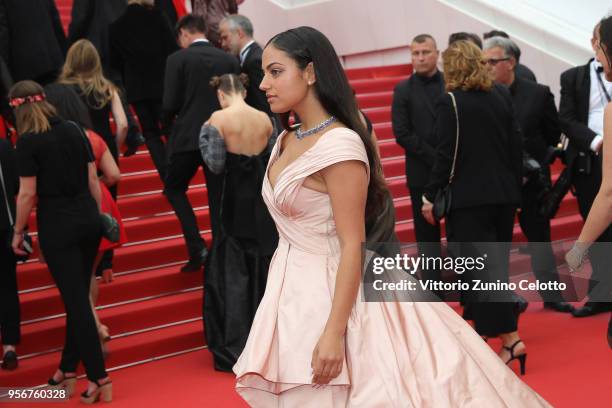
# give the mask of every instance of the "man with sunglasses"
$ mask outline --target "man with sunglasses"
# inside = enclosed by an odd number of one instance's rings
[[[558,145],[561,132],[558,116],[553,96],[548,87],[519,77],[514,73],[517,62],[516,46],[511,39],[497,36],[484,41],[484,55],[497,83],[508,86],[512,97],[516,116],[522,131],[524,151],[539,164],[542,176],[529,178],[523,186],[521,208],[519,215],[520,225],[529,242],[528,246],[533,271],[538,280],[546,282],[559,281],[554,254],[550,243],[551,239],[550,220],[538,214],[541,199],[546,189],[550,184],[550,169],[546,158],[549,148]],[[570,304],[564,301],[559,291],[548,290],[540,292],[545,308],[568,313],[574,309]]]
[[[563,131],[570,141],[566,153],[566,163],[572,163],[572,183],[578,203],[581,216],[586,219],[602,182],[602,169],[601,152],[603,141],[603,116],[604,108],[612,100],[612,83],[606,80],[601,62],[591,58],[587,64],[569,69],[561,74],[561,96],[559,112]],[[575,317],[584,317],[612,310],[612,304],[609,300],[611,274],[610,269],[609,256],[606,252],[607,244],[592,245],[589,251],[592,272],[589,284],[589,299],[584,306],[573,313]],[[594,53],[600,45],[599,36],[599,23],[594,28],[591,43]],[[610,226],[596,242],[612,242],[612,228]]]

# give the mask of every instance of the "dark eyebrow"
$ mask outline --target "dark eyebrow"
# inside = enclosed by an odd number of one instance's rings
[[[270,69],[271,66],[277,64],[281,66],[282,66],[284,65],[278,62],[273,62],[269,64],[268,64],[265,69],[268,70],[266,69]]]

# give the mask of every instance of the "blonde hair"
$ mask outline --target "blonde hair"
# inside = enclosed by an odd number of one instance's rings
[[[54,107],[45,100],[33,102],[26,102],[14,108],[17,130],[19,134],[32,133],[42,133],[51,129],[49,118],[56,115],[56,111]],[[44,95],[43,88],[38,83],[28,80],[17,82],[10,90],[9,93],[9,99],[18,98],[23,98],[36,95]]]
[[[442,53],[444,77],[447,91],[458,89],[465,91],[474,90],[482,90],[487,91],[492,88],[493,82],[490,71],[487,65],[482,52],[476,45],[471,42],[462,40],[453,43]]]
[[[85,95],[92,97],[95,102],[94,108],[100,109],[109,103],[112,99],[115,92],[117,91],[114,85],[104,77],[100,57],[96,49],[92,43],[84,38],[74,43],[69,49],[66,57],[66,61],[62,69],[58,82],[66,84],[77,85]]]

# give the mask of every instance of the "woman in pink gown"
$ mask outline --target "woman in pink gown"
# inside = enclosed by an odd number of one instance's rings
[[[546,407],[551,406],[516,376],[462,318],[444,303],[410,302],[361,302],[361,245],[366,239],[366,222],[378,217],[390,200],[373,143],[361,121],[351,89],[331,43],[325,36],[313,28],[301,27],[277,35],[266,46],[263,56],[264,78],[260,87],[266,92],[272,111],[281,114],[286,131],[280,135],[272,152],[263,187],[263,197],[277,226],[280,239],[269,270],[266,290],[255,317],[246,346],[234,368],[237,378],[237,391],[252,407],[509,407]],[[288,112],[295,112],[302,123],[294,129],[289,127]],[[392,236],[393,222],[380,221],[380,225],[391,226],[391,232],[373,234],[380,237]]]

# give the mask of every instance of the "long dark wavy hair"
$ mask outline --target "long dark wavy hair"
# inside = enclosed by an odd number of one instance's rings
[[[601,20],[599,27],[600,47],[603,49],[607,62],[608,66],[612,67],[612,16],[609,16]]]
[[[384,205],[384,201],[388,194],[381,164],[376,152],[371,136],[368,132],[361,118],[355,97],[333,46],[326,36],[312,27],[302,26],[281,33],[275,36],[267,43],[266,47],[271,45],[284,52],[297,63],[298,67],[303,70],[312,62],[316,78],[314,85],[318,100],[329,114],[334,116],[342,123],[359,135],[365,147],[370,167],[370,176],[366,206],[366,221],[376,216],[382,209]],[[287,130],[291,129],[289,118],[292,112],[286,112],[279,115],[283,126]]]

